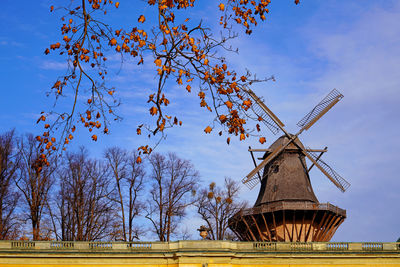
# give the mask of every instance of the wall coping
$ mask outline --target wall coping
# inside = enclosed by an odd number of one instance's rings
[[[389,253],[400,253],[400,242],[248,242],[226,241],[196,240],[186,240],[167,242],[95,242],[73,241],[34,241],[0,240],[0,251],[16,252],[21,251],[37,252],[44,251],[99,252],[126,252],[133,253],[136,251],[141,253],[146,252],[152,253],[161,252],[176,252],[181,251],[202,252],[206,251],[221,252],[244,252],[249,253],[272,252],[280,253],[278,252],[325,253]]]

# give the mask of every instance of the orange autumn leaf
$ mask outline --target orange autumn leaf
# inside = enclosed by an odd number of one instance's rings
[[[245,135],[246,134],[242,133],[240,135],[240,141],[245,139]]]
[[[154,107],[151,107],[149,111],[151,112],[149,113],[153,116],[156,115],[158,110],[157,109],[157,108],[153,106]]]
[[[110,45],[112,46],[117,44],[117,42],[115,38],[112,38],[110,41]]]
[[[155,50],[156,48],[157,47],[153,44],[149,44],[149,48],[152,50]]]
[[[220,115],[220,117],[219,118],[222,123],[224,123],[226,120],[226,116],[224,115]]]
[[[140,15],[139,19],[138,17],[138,22],[143,23],[145,22],[145,17],[142,15]]]
[[[233,106],[232,102],[228,101],[225,102],[225,103],[228,108],[231,109]]]
[[[120,7],[119,6],[119,2],[116,2],[115,5],[116,8]]]
[[[160,67],[162,63],[161,59],[157,59],[153,62],[157,65],[155,66],[159,66]]]
[[[204,131],[206,133],[210,133],[212,130],[213,129],[209,126],[207,126]]]
[[[93,141],[97,141],[97,135],[92,135],[92,139]]]
[[[266,142],[266,138],[264,137],[260,137],[259,140],[260,143],[263,144]]]
[[[228,137],[226,141],[229,146],[230,143],[230,137]]]
[[[138,164],[142,162],[142,160],[140,156],[139,155],[136,159],[136,163],[138,163]]]
[[[224,4],[220,3],[219,6],[218,6],[221,11],[224,11],[225,7]]]
[[[47,149],[51,149],[49,148],[53,145],[52,144],[51,142],[48,142],[45,148]]]
[[[245,100],[244,102],[243,100],[243,105],[250,107],[252,103],[250,100]]]
[[[188,85],[187,84],[186,89],[188,92],[191,92],[191,87],[192,86]]]
[[[241,76],[241,81],[244,82],[245,82],[247,78],[245,76]]]

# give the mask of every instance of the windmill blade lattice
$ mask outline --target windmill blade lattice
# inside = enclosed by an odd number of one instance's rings
[[[258,177],[255,176],[250,179],[246,179],[248,178],[246,177],[242,179],[242,183],[246,185],[250,190],[254,188],[259,182],[259,181]]]
[[[334,89],[318,104],[303,118],[297,123],[297,126],[301,127],[306,130],[308,129],[323,115],[340,100],[344,97],[343,96],[338,90]]]
[[[262,121],[273,134],[276,135],[279,131],[279,129],[269,116],[264,112],[258,104],[256,101],[256,105],[252,105],[251,109],[258,117],[262,118]]]
[[[275,135],[279,132],[280,128],[278,125],[279,123],[282,128],[285,125],[268,109],[261,99],[256,96],[252,90],[248,89],[247,89],[243,91],[254,100],[254,104],[250,108],[258,117],[262,119],[261,121],[266,125],[269,130]]]
[[[350,183],[348,182],[331,168],[329,165],[319,158],[318,160],[318,154],[314,152],[311,152],[309,148],[306,149],[308,149],[308,153],[314,160],[318,162],[318,163],[337,183],[338,184],[334,184],[343,192],[344,192],[350,187]]]

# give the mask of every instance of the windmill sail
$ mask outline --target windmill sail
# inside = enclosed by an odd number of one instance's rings
[[[318,157],[317,153],[308,151],[310,152],[306,152],[306,156],[310,158],[310,160],[312,159],[308,156],[311,156],[313,160],[312,160],[315,165],[343,192],[344,192],[350,187],[350,183],[348,182],[331,168],[331,167]]]
[[[344,97],[338,90],[334,89],[318,104],[301,120],[296,124],[301,128],[297,134],[293,135],[289,134],[284,128],[284,124],[277,118],[275,114],[271,112],[260,99],[250,90],[250,89],[244,90],[255,102],[259,112],[257,115],[262,114],[263,121],[267,122],[270,127],[268,127],[273,133],[275,128],[277,133],[280,129],[284,132],[288,139],[287,142],[283,143],[269,154],[262,162],[245,177],[241,181],[251,189],[255,187],[259,182],[258,173],[269,163],[273,160],[305,130],[307,130],[320,118],[339,101]],[[320,159],[318,155],[308,148],[309,152],[305,149],[295,144],[312,162],[318,168],[343,192],[351,185],[348,182],[333,170],[330,166]]]
[[[273,134],[277,134],[281,128],[285,126],[284,125],[274,113],[265,105],[261,99],[257,97],[253,91],[249,89],[246,89],[245,92],[253,99],[255,103],[251,107],[252,110],[267,127]]]
[[[335,89],[334,89],[318,104],[302,119],[296,125],[302,128],[302,130],[307,130],[320,118],[331,108],[339,101],[343,98],[343,96],[340,92]]]
[[[260,181],[258,177],[256,175],[254,176],[249,179],[246,177],[242,179],[242,183],[246,185],[250,190],[254,188]]]
[[[279,129],[275,124],[266,114],[260,107],[259,105],[253,105],[251,108],[256,115],[260,118],[261,118],[264,125],[275,135],[279,132]]]

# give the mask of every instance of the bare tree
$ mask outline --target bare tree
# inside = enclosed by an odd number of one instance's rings
[[[54,170],[54,166],[51,166],[49,162],[45,161],[46,164],[40,166],[40,170],[35,167],[38,161],[45,157],[40,151],[37,143],[32,134],[28,134],[19,141],[19,145],[18,152],[20,157],[19,168],[19,175],[16,179],[16,185],[22,193],[23,197],[29,209],[28,220],[30,220],[32,225],[32,236],[33,240],[38,240],[49,237],[49,232],[41,233],[41,223],[43,216],[43,212],[47,204],[48,198],[48,194],[53,182],[51,174]],[[53,164],[56,161],[52,161]]]
[[[106,150],[104,154],[106,159],[107,164],[111,170],[111,174],[114,178],[116,190],[118,195],[115,200],[118,204],[120,208],[122,227],[122,239],[125,241],[132,241],[135,239],[139,239],[139,235],[142,230],[134,224],[134,220],[139,214],[143,206],[142,202],[138,199],[139,195],[143,188],[143,178],[145,173],[143,169],[143,164],[138,164],[138,155],[135,153],[129,153],[125,150],[117,147],[113,147]],[[128,213],[126,217],[126,206],[128,209]]]
[[[83,148],[77,153],[68,153],[66,156],[66,162],[58,173],[60,180],[60,190],[58,203],[59,215],[59,222],[61,230],[61,239],[66,240],[87,241],[109,239],[114,239],[116,231],[116,215],[114,203],[111,198],[110,181],[109,181],[106,167],[97,160],[88,159],[87,151]]]
[[[138,227],[133,223],[135,218],[139,215],[144,208],[143,202],[138,200],[139,195],[143,189],[143,179],[145,175],[145,172],[142,165],[139,163],[138,158],[139,158],[138,153],[132,152],[128,160],[129,171],[127,177],[127,183],[129,188],[128,192],[129,194],[129,215],[128,217],[129,241],[133,241],[133,239],[139,239],[139,234],[141,233],[142,229]]]
[[[20,195],[13,189],[13,179],[17,171],[19,158],[15,150],[15,143],[16,145],[14,130],[12,130],[0,135],[0,239],[11,239],[15,238],[18,231],[18,227],[15,209],[16,209]]]
[[[121,211],[122,227],[122,238],[125,242],[127,240],[126,229],[125,208],[123,195],[122,190],[122,179],[126,178],[127,166],[127,151],[117,147],[113,147],[105,150],[104,155],[108,166],[111,170],[111,174],[115,180],[115,185],[117,190],[118,196],[114,201],[118,204]]]
[[[198,213],[207,225],[209,234],[208,238],[214,240],[218,240],[231,239],[233,235],[230,233],[229,228],[228,219],[240,210],[246,207],[247,203],[238,199],[239,187],[238,183],[226,177],[223,188],[217,187],[215,183],[211,183],[208,188],[201,189],[195,204]]]
[[[145,217],[150,220],[160,241],[170,241],[171,235],[173,235],[177,229],[177,224],[181,218],[185,215],[185,211],[188,206],[193,204],[194,200],[195,189],[198,183],[199,178],[199,174],[194,168],[190,161],[181,159],[175,154],[169,153],[167,157],[157,153],[153,153],[150,158],[150,164],[152,168],[152,173],[150,177],[152,183],[152,187],[150,191],[151,198],[148,202],[146,209],[147,213]]]

